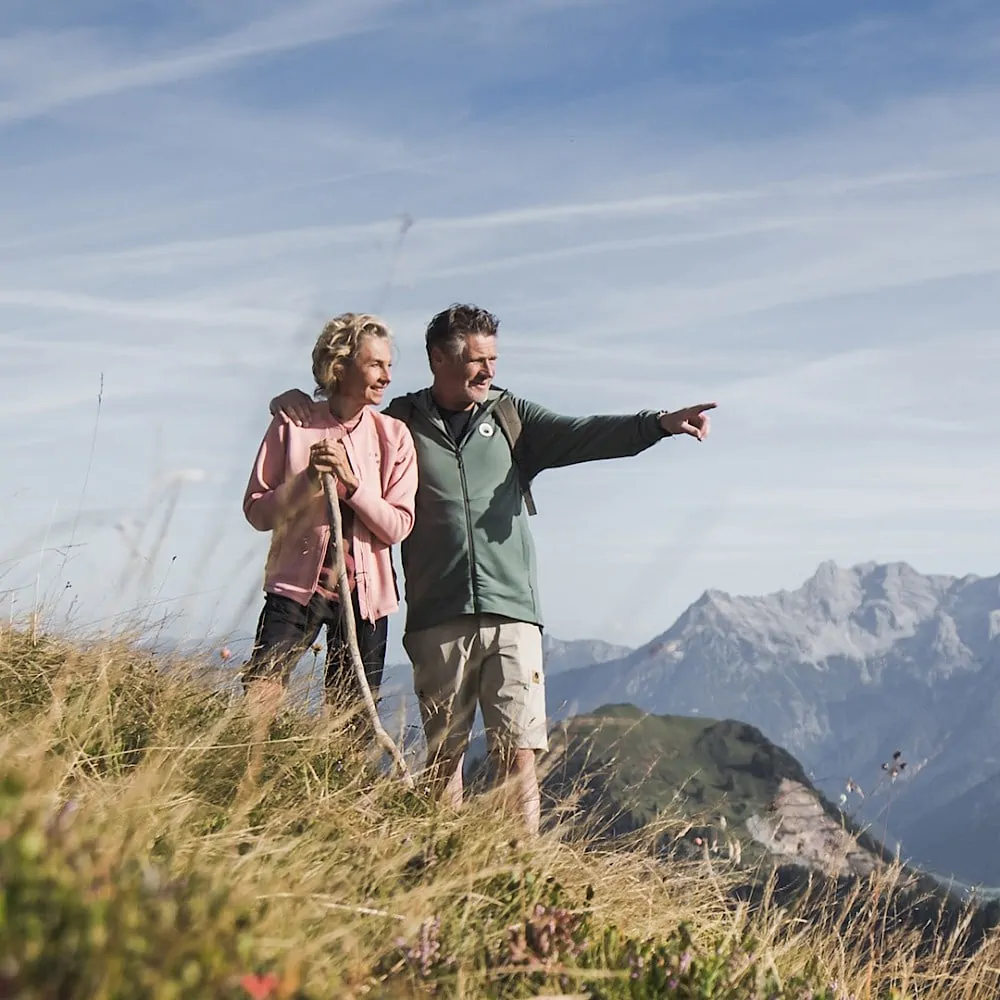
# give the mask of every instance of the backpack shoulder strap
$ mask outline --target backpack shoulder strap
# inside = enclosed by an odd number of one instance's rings
[[[522,496],[529,516],[535,515],[537,511],[530,488],[530,483],[525,481],[518,465],[516,448],[522,429],[522,421],[513,400],[508,396],[503,396],[494,407],[493,413],[501,430],[509,445],[514,463],[517,468],[521,486]]]
[[[394,418],[408,424],[412,414],[414,406],[413,401],[410,395],[405,395],[394,398],[382,412],[386,415]]]

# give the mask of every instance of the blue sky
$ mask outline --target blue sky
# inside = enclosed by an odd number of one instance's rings
[[[242,521],[240,500],[273,393],[308,382],[308,351],[326,316],[349,309],[382,309],[398,335],[397,388],[425,384],[422,325],[451,300],[474,300],[501,315],[499,383],[561,412],[619,412],[719,401],[709,442],[668,441],[633,460],[549,473],[536,486],[542,595],[552,634],[640,643],[661,631],[707,586],[750,594],[797,586],[822,561],[907,560],[924,572],[995,574],[1000,568],[1000,479],[995,468],[1000,417],[1000,115],[1000,14],[986,1],[817,4],[799,0],[386,2],[151,2],[6,0],[0,7],[0,453],[3,462],[0,582],[5,617],[43,604],[52,620],[80,627],[137,621],[215,642],[252,628],[267,540]]]

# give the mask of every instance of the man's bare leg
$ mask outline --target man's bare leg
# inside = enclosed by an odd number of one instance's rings
[[[457,812],[462,809],[464,788],[463,780],[464,752],[455,760],[450,760],[442,770],[442,778],[446,779],[441,795],[441,801]]]
[[[534,749],[518,749],[508,754],[502,755],[500,759],[500,773],[501,781],[508,785],[512,798],[529,837],[538,836],[540,825],[540,793],[538,784]]]
[[[430,779],[425,785],[433,798],[457,812],[462,809],[464,788],[463,780],[464,750],[455,755],[439,752],[433,763],[429,764],[426,773]]]

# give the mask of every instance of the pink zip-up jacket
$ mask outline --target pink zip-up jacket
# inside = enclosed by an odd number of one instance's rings
[[[342,440],[359,484],[351,498],[345,498],[343,485],[338,482],[340,497],[354,510],[352,544],[360,610],[363,618],[372,622],[398,609],[398,594],[391,559],[391,546],[405,539],[413,526],[417,473],[415,449],[409,429],[402,422],[366,407],[356,428],[348,434],[324,401],[317,401],[308,427],[295,426],[281,412],[274,416],[259,449],[244,496],[243,509],[248,522],[257,530],[273,532],[265,571],[264,590],[307,604],[317,587],[331,531],[322,487],[314,487],[307,474],[311,445],[321,439]]]

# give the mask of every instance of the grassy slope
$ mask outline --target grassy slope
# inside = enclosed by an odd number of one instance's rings
[[[521,844],[497,794],[478,797],[460,816],[442,814],[422,793],[409,793],[377,771],[340,720],[321,720],[287,712],[263,730],[239,699],[210,690],[217,677],[191,663],[174,663],[170,673],[125,642],[78,643],[0,632],[0,995],[61,998],[190,997],[510,997],[569,994],[598,998],[685,997],[690,998],[811,997],[815,1000],[901,996],[978,999],[998,995],[1000,944],[991,939],[970,958],[961,958],[958,937],[942,942],[938,954],[919,954],[914,936],[883,930],[887,883],[867,886],[863,908],[849,924],[833,903],[817,922],[805,924],[767,898],[756,910],[730,902],[726,889],[742,875],[703,859],[661,865],[644,849],[609,850],[567,839],[558,828],[534,844]]]

